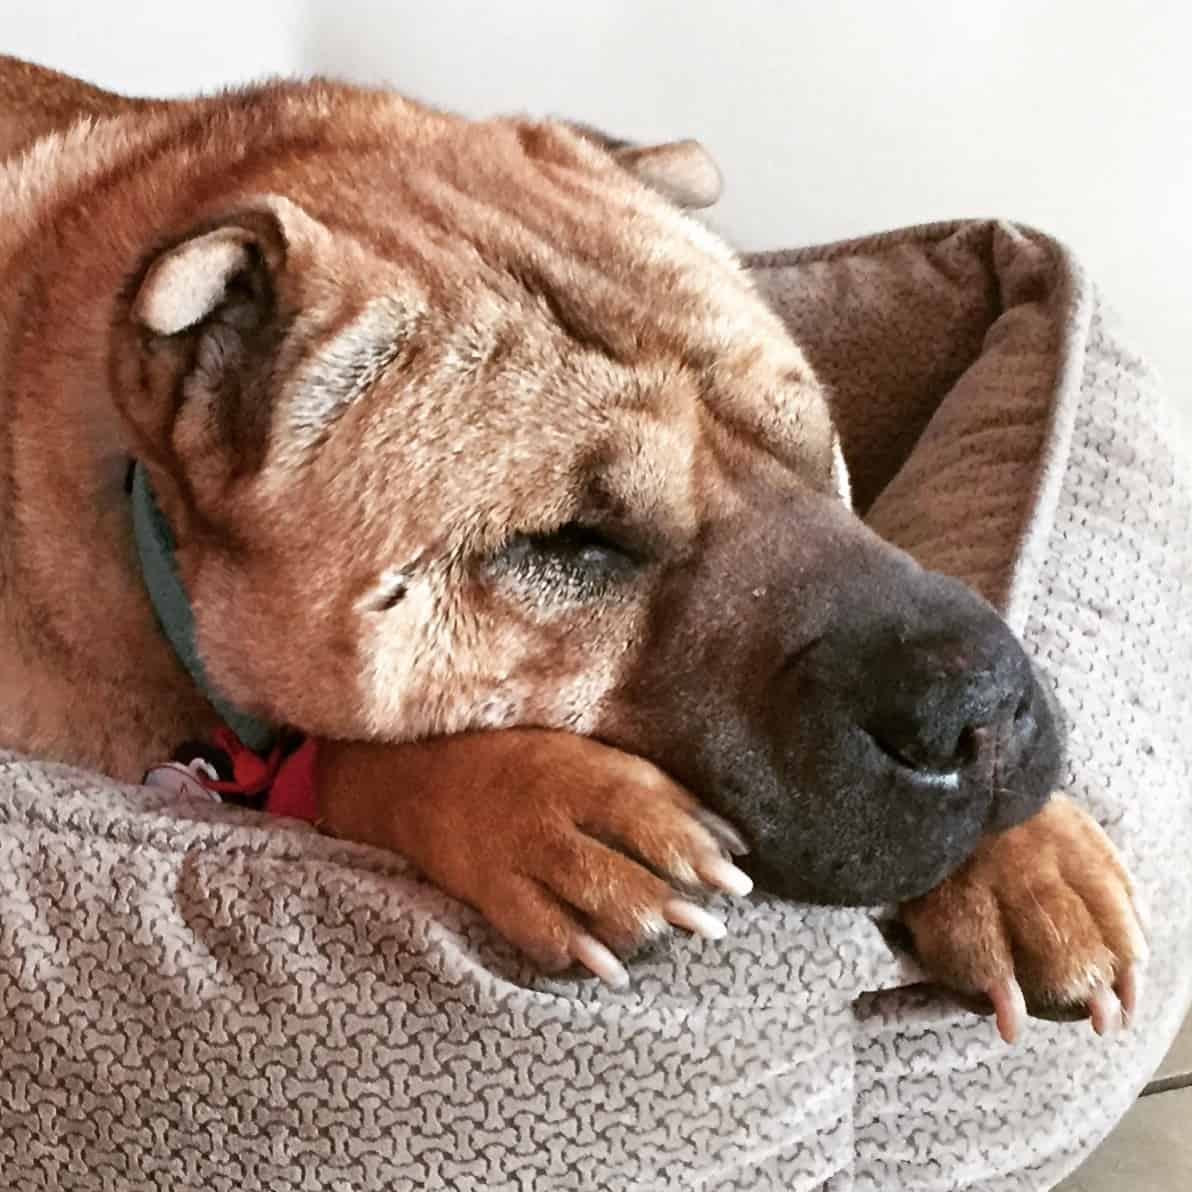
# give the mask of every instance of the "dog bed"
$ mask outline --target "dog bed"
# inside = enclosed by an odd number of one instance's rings
[[[584,981],[537,980],[474,914],[431,889],[395,857],[321,837],[307,827],[0,754],[0,1186],[6,1189],[400,1190],[711,1189],[1039,1189],[1067,1174],[1123,1113],[1172,1040],[1192,996],[1192,681],[1192,454],[1153,375],[1129,347],[1077,262],[1051,239],[1005,223],[973,222],[924,227],[822,248],[753,256],[748,265],[831,389],[859,504],[876,528],[932,565],[966,578],[1001,607],[1050,675],[1070,719],[1069,790],[1092,810],[1127,856],[1149,916],[1153,954],[1143,1008],[1129,1033],[1100,1042],[1084,1024],[1035,1023],[1017,1048],[1001,1044],[991,1023],[921,984],[914,963],[889,942],[881,913],[784,905],[771,900],[727,908],[731,935],[719,945],[686,940],[635,966],[632,989],[617,993]]]

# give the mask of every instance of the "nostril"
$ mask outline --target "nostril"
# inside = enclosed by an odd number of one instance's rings
[[[1014,712],[1013,719],[1015,724],[1019,724],[1028,716],[1031,711],[1033,702],[1029,690],[1020,700]]]
[[[950,746],[940,738],[933,747],[921,740],[900,740],[896,743],[881,733],[868,730],[868,734],[881,751],[902,767],[923,774],[948,775],[973,767],[990,754],[1000,733],[1004,733],[1006,721],[1002,721],[1000,731],[997,723],[966,724],[953,739]]]
[[[955,755],[940,753],[915,741],[901,741],[896,744],[881,733],[866,729],[867,734],[880,751],[901,767],[918,773],[943,775],[953,773],[960,767]]]
[[[980,726],[966,725],[962,730],[958,738],[954,755],[956,768],[962,768],[971,765],[976,762],[986,743],[989,733],[988,726]]]

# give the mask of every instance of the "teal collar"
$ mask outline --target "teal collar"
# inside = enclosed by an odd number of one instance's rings
[[[174,536],[152,493],[144,467],[136,462],[132,470],[131,493],[134,535],[144,581],[160,626],[177,656],[221,719],[247,747],[257,752],[266,752],[275,742],[278,733],[273,727],[242,712],[216,692],[207,677],[196,647],[194,621],[189,601],[177,572]]]

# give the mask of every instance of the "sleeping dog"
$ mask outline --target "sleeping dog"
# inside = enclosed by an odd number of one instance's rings
[[[223,706],[319,737],[320,816],[331,832],[400,850],[549,968],[579,962],[620,981],[620,956],[672,925],[716,936],[719,923],[687,895],[705,886],[746,894],[753,879],[781,895],[841,903],[899,902],[926,966],[951,987],[991,998],[1004,1034],[1016,1032],[1024,1005],[1085,1008],[1104,1030],[1131,1006],[1144,947],[1125,874],[1097,825],[1054,790],[1061,750],[1051,707],[1020,645],[993,611],[961,583],[922,569],[856,518],[826,398],[803,355],[722,242],[680,209],[714,200],[719,176],[695,142],[634,148],[558,122],[461,119],[385,92],[323,82],[279,83],[180,103],[124,99],[16,60],[0,61],[0,123],[0,437],[0,737],[5,745],[135,778],[182,740],[210,733]],[[189,667],[159,630],[136,557],[125,475],[132,459],[163,527],[191,622]],[[751,880],[727,855],[747,849]]]

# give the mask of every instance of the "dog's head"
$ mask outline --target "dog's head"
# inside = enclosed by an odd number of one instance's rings
[[[868,531],[849,510],[843,463],[824,395],[802,355],[725,246],[668,200],[712,196],[716,175],[695,145],[629,151],[558,124],[510,120],[473,123],[370,97],[368,122],[353,121],[351,93],[322,92],[324,133],[247,151],[224,187],[205,178],[206,208],[178,218],[132,277],[116,323],[112,387],[175,535],[205,668],[221,692],[250,711],[327,736],[394,739],[520,724],[573,729],[652,758],[736,822],[751,842],[757,875],[776,890],[833,901],[868,902],[917,895],[958,865],[983,834],[1035,811],[1054,781],[1059,746],[1047,703],[1022,650],[994,612],[963,585],[927,571]]]

